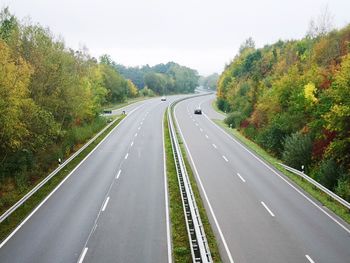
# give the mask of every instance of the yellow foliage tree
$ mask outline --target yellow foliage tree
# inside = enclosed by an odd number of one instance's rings
[[[318,101],[316,97],[315,98],[315,94],[317,90],[314,83],[310,82],[304,86],[304,95],[307,100],[313,103],[316,103]]]
[[[21,57],[13,58],[10,50],[6,43],[0,40],[0,145],[0,149],[9,151],[18,149],[21,145],[25,136],[28,134],[28,130],[21,120],[23,113],[22,108],[28,101],[28,87],[32,70],[31,66],[25,61]]]
[[[127,84],[129,92],[129,96],[132,97],[136,97],[138,94],[138,90],[137,88],[132,81],[128,79],[127,82]]]

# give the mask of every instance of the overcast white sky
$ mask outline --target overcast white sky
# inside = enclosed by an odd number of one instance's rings
[[[256,46],[260,47],[267,43],[272,43],[280,39],[298,39],[305,35],[311,18],[316,18],[327,6],[333,17],[333,25],[338,28],[350,23],[350,0],[331,0],[327,1],[319,0],[239,0],[101,0],[97,1],[83,0],[61,0],[57,1],[41,0],[0,0],[0,7],[9,6],[11,12],[20,18],[31,17],[32,21],[49,27],[55,35],[60,35],[64,38],[67,45],[75,49],[85,45],[93,56],[97,57],[105,53],[110,54],[116,62],[129,66],[148,64],[152,65],[172,61],[197,69],[199,73],[205,75],[215,72],[221,73],[225,64],[230,62],[237,52],[241,43],[250,36],[255,40]]]

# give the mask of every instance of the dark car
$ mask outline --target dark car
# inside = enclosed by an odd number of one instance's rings
[[[161,99],[161,101],[166,101],[166,97],[163,96]]]
[[[202,110],[199,108],[194,110],[194,114],[202,114]]]

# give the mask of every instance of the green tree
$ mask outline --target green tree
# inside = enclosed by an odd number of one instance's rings
[[[309,135],[302,134],[299,132],[292,134],[285,139],[283,147],[284,148],[282,156],[283,161],[287,164],[299,170],[300,170],[303,165],[307,169],[311,163],[312,140]]]

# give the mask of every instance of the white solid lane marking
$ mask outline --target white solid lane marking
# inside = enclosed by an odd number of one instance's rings
[[[107,197],[107,198],[103,206],[102,211],[102,212],[105,211],[106,208],[109,201],[110,197]]]
[[[204,129],[200,128],[200,132],[203,132],[203,130]]]
[[[164,129],[164,125],[162,125],[162,133],[163,153],[163,165],[164,181],[165,205],[166,209],[165,210],[166,216],[166,220],[167,240],[167,245],[168,259],[168,263],[172,263],[172,253],[171,238],[170,221],[169,208],[169,204],[168,195],[169,197],[168,189],[167,170],[166,162],[165,147]],[[164,116],[163,114],[162,123],[164,123]]]
[[[94,233],[97,227],[97,223],[96,222],[91,232],[92,233]]]
[[[142,129],[140,128],[142,127],[138,127],[138,130]]]
[[[315,263],[309,255],[305,255],[305,256],[309,261],[311,263]]]
[[[275,216],[272,212],[267,206],[264,202],[261,201],[261,203],[264,207],[269,213],[272,217],[276,217]]]
[[[225,161],[228,162],[228,160],[224,155],[222,156]]]
[[[129,154],[128,153],[125,155],[125,159],[127,159]]]
[[[192,120],[195,122],[195,119]]]
[[[119,170],[116,176],[116,179],[118,179],[121,173],[121,170]]]
[[[321,207],[316,203],[309,197],[302,192],[297,187],[293,185],[285,178],[274,170],[261,159],[254,154],[248,149],[230,135],[224,130],[211,120],[210,119],[205,113],[204,117],[215,127],[223,133],[229,138],[241,147],[248,153],[257,160],[274,174],[276,175],[293,189],[307,200],[318,209],[335,223],[348,233],[350,234],[350,230],[344,225]]]
[[[136,138],[138,134],[136,132],[135,136]]]
[[[21,229],[24,224],[42,207],[47,201],[70,177],[80,166],[83,162],[87,160],[104,141],[108,138],[110,134],[118,128],[132,113],[136,111],[140,108],[146,104],[143,104],[130,111],[128,115],[110,131],[106,136],[106,137],[101,140],[98,144],[81,162],[57,185],[45,198],[19,225],[7,236],[5,240],[4,239],[0,245],[0,249],[17,233],[19,229]]]
[[[143,122],[141,122],[140,125],[143,125]]]
[[[198,123],[195,123],[196,126],[198,126]]]
[[[244,182],[246,182],[244,178],[238,173],[237,172],[238,177]]]
[[[207,203],[212,216],[222,241],[230,263],[234,263],[233,259],[225,238],[218,221],[211,204],[200,177],[196,166],[193,160],[193,158],[186,141],[183,135],[181,127],[180,127],[176,117],[176,112],[177,106],[180,104],[177,104],[174,109],[174,114],[177,127],[179,127],[179,131],[182,139],[184,143],[186,149],[188,153],[195,172],[197,178],[204,195],[205,199]]]
[[[88,247],[85,247],[82,253],[78,262],[78,263],[82,263],[88,250]]]
[[[130,146],[132,147],[134,143],[134,141],[132,141]]]
[[[214,144],[211,145],[216,149],[217,149],[217,146]]]
[[[206,138],[209,139],[208,135],[205,135]]]

